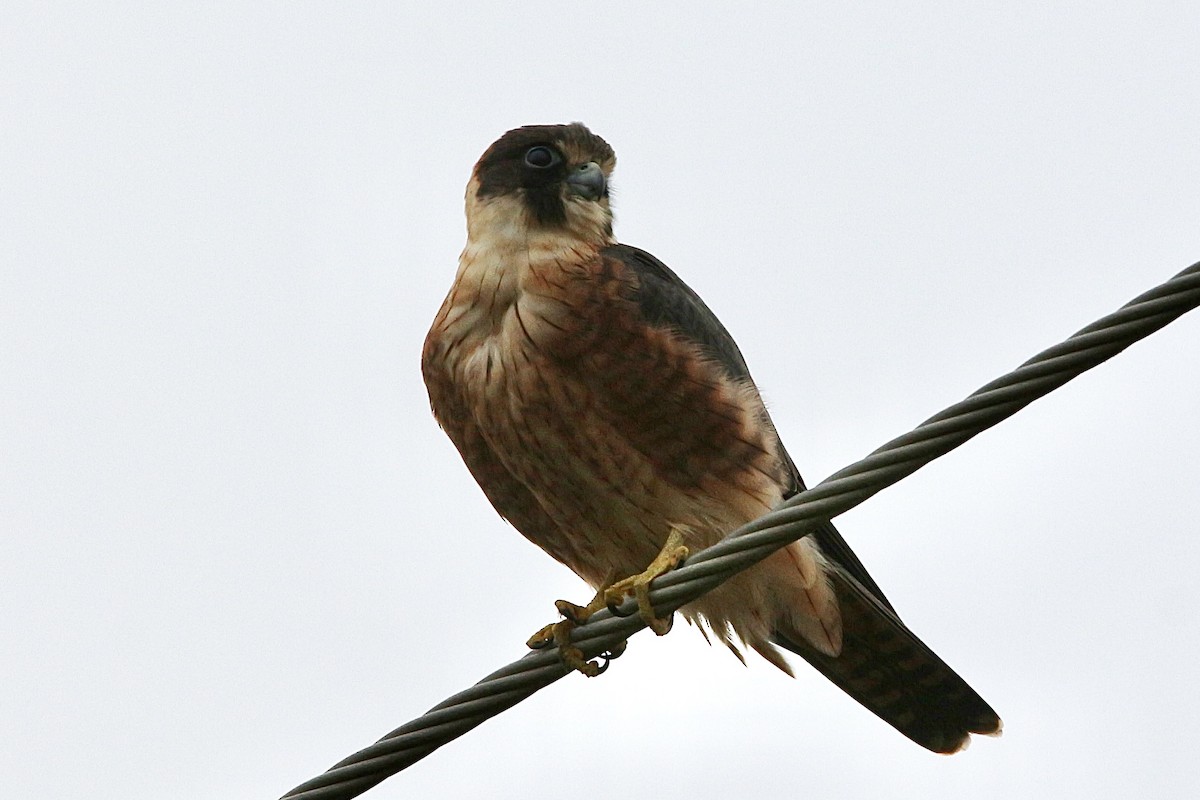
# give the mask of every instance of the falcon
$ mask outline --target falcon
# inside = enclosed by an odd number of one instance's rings
[[[644,618],[662,635],[670,622],[654,618],[646,589],[653,578],[806,488],[778,435],[734,339],[696,293],[657,257],[614,238],[609,185],[616,158],[609,144],[580,124],[518,127],[489,146],[475,166],[466,189],[467,240],[455,278],[423,345],[422,369],[434,414],[494,508],[527,538],[598,590],[588,606],[557,602],[566,619],[538,632],[530,644],[555,642],[566,665],[592,675],[600,670],[569,646],[569,629],[596,609],[635,594]],[[747,647],[791,675],[782,651],[796,653],[868,709],[915,742],[935,752],[953,753],[968,745],[971,733],[999,734],[1002,722],[988,704],[908,628],[834,526],[829,522],[679,610],[683,616],[738,654]]]

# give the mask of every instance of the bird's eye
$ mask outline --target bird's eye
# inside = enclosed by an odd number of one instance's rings
[[[558,164],[561,159],[557,153],[549,147],[543,146],[534,146],[527,151],[525,155],[525,163],[530,166],[539,169],[544,169],[552,167]]]

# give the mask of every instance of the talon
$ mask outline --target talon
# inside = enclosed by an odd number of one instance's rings
[[[637,599],[639,616],[656,635],[661,636],[665,635],[671,630],[673,623],[673,613],[669,614],[664,618],[657,617],[649,600],[649,583],[642,583],[635,587],[635,595]]]
[[[584,660],[581,650],[573,646],[559,648],[560,657],[569,671],[578,671],[588,677],[597,677],[607,669],[608,661],[602,666],[593,661]]]
[[[582,651],[570,643],[571,630],[585,622],[600,606],[595,599],[587,606],[580,606],[565,600],[557,600],[554,605],[564,619],[545,626],[528,639],[527,646],[533,649],[542,649],[552,644],[557,648],[561,661],[569,670],[578,671],[589,677],[599,676],[607,667],[607,662],[602,666],[596,662],[584,659]]]
[[[628,643],[627,640],[623,640],[610,649],[602,653],[600,657],[609,661],[614,660],[623,655],[627,648]]]
[[[569,671],[578,671],[588,677],[595,677],[602,673],[602,669],[596,662],[585,660],[581,650],[570,643],[570,633],[577,626],[577,622],[568,618],[553,625],[554,641],[558,648],[560,658]]]
[[[606,607],[616,616],[625,616],[619,610],[626,597],[631,594],[637,599],[637,614],[656,635],[663,636],[672,629],[673,613],[661,618],[657,617],[649,599],[650,585],[654,579],[678,567],[687,558],[689,551],[683,543],[682,529],[677,527],[672,529],[662,550],[643,572],[613,584],[610,577],[587,606],[580,606],[565,600],[556,600],[555,607],[564,618],[542,628],[529,638],[526,645],[532,649],[541,649],[553,644],[557,649],[561,660],[569,670],[578,671],[589,677],[596,677],[606,671],[611,661],[621,655],[627,646],[626,641],[599,656],[604,664],[584,659],[582,651],[570,643],[571,630],[583,624],[599,609]]]
[[[600,654],[599,658],[603,660],[596,675],[602,674],[607,671],[612,661],[620,657],[624,652],[627,645],[627,641],[623,641],[613,648]]]
[[[591,604],[585,607],[577,605],[568,601],[559,599],[555,603],[556,608],[562,616],[577,625],[586,621],[594,612]]]
[[[552,643],[554,639],[554,627],[559,623],[552,623],[543,627],[529,638],[526,643],[526,646],[531,649],[541,649]]]
[[[614,616],[621,617],[627,617],[632,615],[635,611],[623,612],[622,609],[627,593],[621,590],[615,590],[610,587],[605,593],[605,606]]]
[[[650,585],[652,581],[682,564],[689,554],[689,550],[683,542],[682,528],[674,527],[669,534],[668,539],[662,550],[643,572],[617,582],[603,591],[604,603],[615,616],[628,616],[619,612],[626,596],[632,593],[637,600],[637,612],[642,619],[655,634],[661,636],[669,632],[672,626],[673,615],[669,614],[664,618],[658,618],[649,600]]]

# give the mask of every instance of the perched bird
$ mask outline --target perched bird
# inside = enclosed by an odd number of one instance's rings
[[[467,239],[455,280],[425,340],[421,363],[434,414],[492,504],[521,533],[600,592],[586,609],[559,601],[569,617],[580,617],[629,590],[642,597],[650,579],[677,563],[687,550],[703,548],[805,488],[776,431],[736,343],[708,307],[675,273],[648,252],[616,242],[608,189],[616,155],[603,139],[578,124],[518,127],[491,145],[476,164],[466,190]],[[851,696],[912,740],[935,752],[952,753],[967,745],[971,733],[996,734],[1002,723],[986,702],[908,629],[834,526],[826,522],[813,534],[777,552],[679,611],[739,654],[738,641],[791,674],[779,648],[800,655]],[[570,666],[595,669],[569,653],[559,625],[556,638]]]

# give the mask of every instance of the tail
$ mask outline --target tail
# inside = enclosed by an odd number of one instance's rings
[[[797,631],[776,628],[771,642],[803,657],[837,686],[907,737],[934,752],[950,754],[967,747],[971,733],[998,735],[1003,725],[995,712],[974,690],[903,624],[884,599],[880,599],[844,570],[832,565],[829,578],[836,594],[842,618],[842,649],[836,657],[825,654],[808,645]]]

